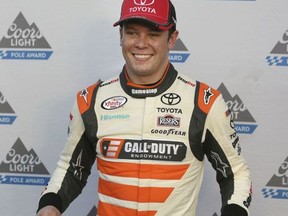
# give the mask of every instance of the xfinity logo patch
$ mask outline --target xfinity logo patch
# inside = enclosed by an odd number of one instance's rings
[[[174,161],[181,161],[185,158],[186,154],[187,148],[185,144],[181,142],[176,142],[156,140],[134,140],[126,139],[128,140],[120,139],[103,139],[100,144],[101,153],[108,158],[131,159],[140,160],[138,159],[149,160]]]
[[[125,103],[126,105],[127,99],[127,98],[122,96],[117,96],[109,98],[102,102],[101,107],[106,110],[112,110],[122,107]]]
[[[162,103],[163,103],[167,105],[175,105],[179,103],[180,103],[181,99],[181,98],[178,94],[174,93],[168,93],[164,94],[161,98]]]

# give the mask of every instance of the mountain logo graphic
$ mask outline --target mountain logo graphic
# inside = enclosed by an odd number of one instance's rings
[[[264,198],[281,199],[288,199],[288,156],[281,165],[278,170],[272,177],[268,183],[267,183],[265,188],[262,189],[262,193],[264,197]]]
[[[255,120],[241,99],[237,94],[233,98],[223,83],[222,82],[218,89],[222,94],[224,99],[228,106],[232,114],[232,116],[234,120],[235,125],[235,129],[238,133],[251,134],[253,133],[257,126]]]
[[[87,216],[93,216],[97,215],[97,210],[96,206],[93,206],[91,210],[90,211]]]
[[[283,35],[282,37],[277,43],[270,53],[271,54],[266,57],[266,60],[269,66],[288,66],[288,29]]]
[[[20,138],[18,138],[15,143],[7,154],[5,158],[0,165],[0,184],[11,184],[32,185],[47,185],[50,178],[49,173],[33,149],[28,151],[24,145]]]
[[[22,13],[21,11],[16,18],[7,31],[7,32],[0,41],[0,59],[5,60],[48,60],[52,53],[51,47],[35,23],[29,24]]]
[[[8,125],[8,124],[12,125],[15,120],[17,116],[16,116],[14,111],[2,93],[0,91],[0,124],[4,124]]]
[[[190,54],[188,51],[188,50],[180,38],[179,37],[176,41],[174,48],[169,52],[169,58],[170,62],[179,63],[185,63],[188,58]]]

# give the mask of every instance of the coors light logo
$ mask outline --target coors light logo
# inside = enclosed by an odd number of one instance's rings
[[[266,60],[269,66],[288,66],[288,30],[285,32],[280,39],[276,44],[270,53],[266,58]]]
[[[170,50],[169,54],[169,58],[170,62],[175,63],[185,63],[188,58],[190,55],[189,51],[183,42],[180,38],[177,38],[176,42],[172,50]]]
[[[7,154],[5,158],[0,165],[0,184],[10,184],[33,185],[46,185],[50,179],[49,174],[46,168],[37,155],[33,149],[28,151],[22,142],[20,138],[18,138],[15,143]]]
[[[236,95],[232,97],[231,95],[223,83],[219,86],[218,90],[219,90],[222,94],[225,101],[228,106],[229,110],[230,110],[235,123],[235,129],[238,133],[251,134],[253,133],[257,126],[255,120],[241,99],[238,95]]]
[[[29,24],[22,13],[21,11],[8,29],[6,34],[3,37],[0,42],[0,49],[4,49],[0,51],[0,59],[27,60],[48,60],[52,53],[50,45],[42,34],[39,29],[35,23]]]
[[[2,124],[9,125],[13,124],[13,123],[17,117],[14,111],[2,93],[0,91],[0,125]]]
[[[262,193],[264,197],[264,198],[281,199],[288,199],[288,157],[287,157],[275,173],[270,180],[266,185],[266,187],[262,189]]]
[[[87,216],[93,216],[97,215],[97,210],[96,206],[93,206],[91,210],[90,211]]]

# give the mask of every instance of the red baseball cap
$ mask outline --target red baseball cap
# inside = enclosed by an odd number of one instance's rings
[[[122,25],[125,21],[136,20],[142,20],[156,26],[159,30],[167,30],[176,25],[177,20],[176,19],[176,14],[175,9],[173,5],[170,0],[124,0],[122,4],[121,12],[121,16],[119,20],[112,26]]]

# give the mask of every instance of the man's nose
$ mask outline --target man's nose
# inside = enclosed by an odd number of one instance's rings
[[[148,40],[147,35],[141,34],[137,37],[135,44],[135,46],[137,46],[139,48],[146,48],[148,45]]]

